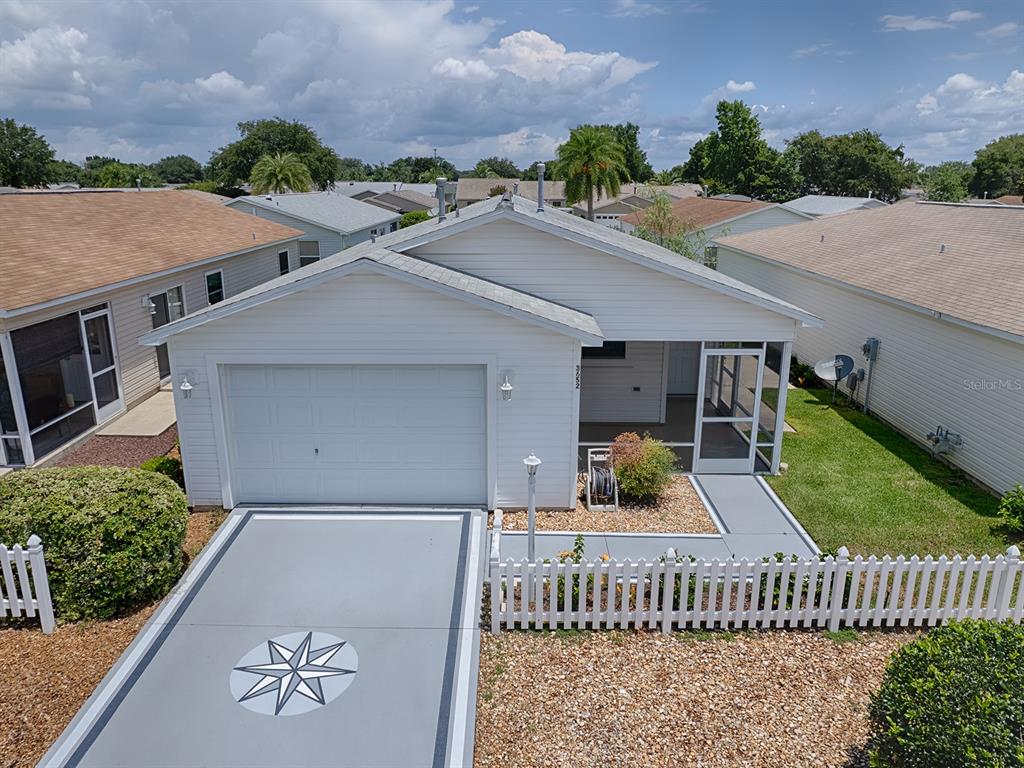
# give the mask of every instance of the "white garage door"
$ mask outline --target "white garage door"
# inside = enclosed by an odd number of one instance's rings
[[[481,504],[486,502],[486,428],[483,367],[410,365],[240,366],[227,367],[226,393],[232,486],[236,503],[366,503]]]

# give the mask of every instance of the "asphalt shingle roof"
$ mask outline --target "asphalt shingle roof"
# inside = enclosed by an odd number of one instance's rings
[[[702,228],[746,214],[756,210],[771,207],[776,204],[759,201],[748,202],[700,197],[690,197],[674,201],[671,206],[674,215],[689,228]],[[642,224],[643,212],[635,212],[621,217],[621,221],[638,226]]]
[[[885,203],[874,198],[860,197],[852,197],[825,195],[807,195],[784,203],[787,207],[811,215],[818,216],[836,214],[859,209],[883,207]]]
[[[329,229],[347,234],[364,230],[397,220],[399,216],[395,213],[336,192],[311,192],[261,196],[247,196],[236,198],[230,202],[230,206],[243,211],[249,205],[298,217]]]
[[[0,310],[14,310],[155,273],[301,236],[301,231],[241,213],[183,191],[165,190],[146,192],[72,192],[0,195]]]
[[[736,249],[971,323],[1024,337],[1024,207],[917,202],[859,211],[794,225],[732,236],[716,241],[722,246]]]

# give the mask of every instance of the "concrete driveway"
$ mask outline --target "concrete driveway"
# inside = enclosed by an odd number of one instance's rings
[[[481,510],[429,509],[251,508],[234,511],[173,593],[166,600],[41,762],[41,767],[87,766],[91,768],[283,767],[471,766],[485,519]]]

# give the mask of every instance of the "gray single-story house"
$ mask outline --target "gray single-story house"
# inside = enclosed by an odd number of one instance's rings
[[[299,241],[300,266],[306,266],[324,257],[398,229],[398,224],[401,214],[397,211],[378,206],[332,191],[239,197],[227,201],[225,205],[239,211],[300,230],[305,234]]]
[[[811,364],[840,353],[852,356],[865,378],[841,383],[867,408],[923,446],[932,449],[992,489],[1003,493],[1024,477],[1024,207],[911,202],[817,219],[813,222],[728,237],[717,241],[720,271],[799,305],[825,320],[825,326],[801,329],[792,348],[801,362]]]
[[[259,221],[185,191],[42,192],[0,195],[0,251],[3,267],[0,271],[0,468],[38,464],[156,393],[171,374],[166,346],[141,346],[136,339],[145,332],[212,305],[298,267],[297,240],[303,233],[268,221]]]
[[[188,493],[193,504],[231,507],[244,503],[412,503],[523,506],[527,500],[523,458],[533,452],[544,462],[538,477],[538,504],[556,508],[574,507],[580,449],[607,444],[622,431],[651,432],[674,448],[684,471],[745,474],[778,470],[791,343],[801,326],[821,324],[814,315],[651,243],[507,194],[356,246],[143,336],[146,345],[168,344]]]

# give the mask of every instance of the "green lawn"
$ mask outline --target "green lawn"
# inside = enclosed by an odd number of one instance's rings
[[[1013,542],[997,518],[998,499],[970,483],[961,473],[933,459],[928,453],[877,420],[845,405],[832,406],[829,389],[797,389],[788,391],[787,421],[797,432],[785,434],[782,457],[789,470],[768,481],[824,551],[846,545],[853,554],[1000,554]]]

